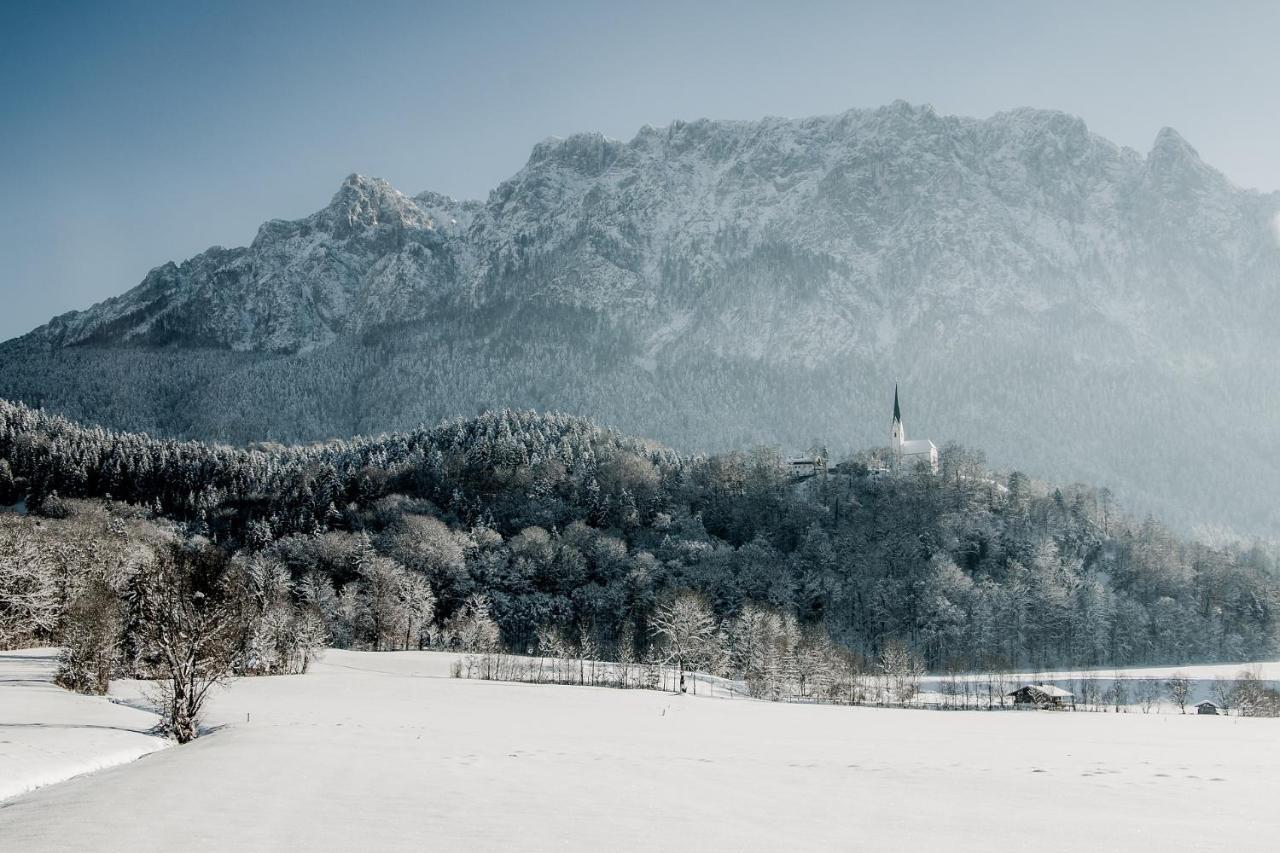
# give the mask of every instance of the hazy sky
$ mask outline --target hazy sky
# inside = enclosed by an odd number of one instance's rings
[[[407,193],[426,189],[479,198],[522,165],[535,141],[589,129],[627,140],[641,126],[680,119],[816,115],[904,99],[945,112],[981,116],[1023,104],[1079,114],[1094,131],[1145,153],[1161,126],[1176,127],[1205,158],[1242,186],[1280,190],[1280,3],[874,3],[660,3],[449,2],[72,3],[0,1],[0,340],[26,331],[54,315],[124,291],[160,262],[185,258],[214,244],[245,245],[266,218],[297,218],[323,206],[349,172],[382,176]]]

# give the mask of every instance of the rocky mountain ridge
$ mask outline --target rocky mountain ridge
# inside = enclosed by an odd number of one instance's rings
[[[816,437],[841,450],[883,441],[883,400],[895,379],[909,389],[908,427],[987,448],[995,460],[1053,476],[1114,482],[1118,492],[1172,515],[1230,523],[1234,510],[1215,515],[1204,507],[1251,507],[1245,529],[1280,528],[1275,510],[1257,509],[1264,477],[1280,469],[1248,449],[1280,441],[1280,417],[1269,391],[1280,370],[1271,342],[1280,309],[1280,195],[1238,189],[1170,128],[1144,154],[1115,145],[1063,113],[1023,108],[979,120],[901,103],[820,118],[677,122],[621,142],[586,133],[536,144],[525,167],[480,202],[460,202],[429,192],[410,197],[377,179],[351,175],[325,209],[296,222],[269,221],[246,249],[216,249],[154,269],[136,289],[0,346],[1,394],[54,407],[86,420],[207,438],[300,440],[399,427],[501,405],[566,409],[695,450],[763,442],[805,447]]]
[[[325,209],[297,222],[268,221],[247,249],[214,248],[180,265],[170,263],[153,270],[137,289],[90,309],[59,318],[33,335],[57,346],[82,343],[211,345],[240,350],[299,352],[393,321],[424,319],[440,302],[535,298],[627,315],[659,344],[701,299],[741,285],[761,256],[781,247],[819,267],[799,281],[770,285],[751,305],[784,326],[798,307],[805,324],[829,331],[818,353],[795,340],[777,355],[815,361],[853,351],[872,352],[925,317],[982,317],[1002,309],[1044,312],[1065,304],[1121,320],[1157,312],[1132,266],[1157,256],[1162,233],[1193,244],[1200,274],[1221,278],[1259,264],[1274,273],[1277,249],[1266,218],[1280,209],[1276,197],[1237,190],[1173,130],[1163,129],[1146,157],[1091,134],[1082,121],[1059,113],[1020,109],[979,122],[900,104],[817,119],[676,123],[662,130],[645,127],[628,143],[586,133],[538,144],[525,167],[480,205],[425,192],[410,199],[382,180],[351,175]],[[1248,275],[1237,275],[1250,298],[1266,299]],[[185,310],[203,315],[199,322],[176,319]]]

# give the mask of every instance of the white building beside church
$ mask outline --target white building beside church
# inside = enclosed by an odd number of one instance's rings
[[[901,470],[911,470],[919,463],[926,463],[932,473],[937,474],[939,470],[939,456],[937,446],[929,439],[908,440],[905,431],[901,416],[897,386],[895,386],[893,417],[891,428],[891,448],[894,453],[896,466]]]

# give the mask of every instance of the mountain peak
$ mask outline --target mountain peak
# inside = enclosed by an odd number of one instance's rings
[[[404,227],[431,228],[428,218],[414,202],[383,179],[365,176],[353,173],[346,178],[326,209],[320,215],[331,223],[336,233],[345,234],[355,230],[381,225]]]
[[[1224,189],[1231,185],[1219,171],[1202,161],[1197,151],[1176,131],[1169,127],[1164,127],[1158,133],[1146,161],[1148,177],[1157,185],[1167,188],[1179,188],[1183,191],[1191,187],[1218,186]]]
[[[532,151],[527,166],[534,166],[548,162],[555,162],[588,175],[597,175],[608,168],[625,146],[621,141],[611,139],[598,132],[576,133],[565,138],[550,137],[537,144]]]
[[[366,176],[354,173],[345,178],[331,201],[330,206],[345,204],[352,198],[376,199],[400,197],[405,198],[402,194],[386,181],[380,178]]]
[[[1152,156],[1161,158],[1176,157],[1180,159],[1200,160],[1198,153],[1175,129],[1165,126],[1157,134],[1153,145]]]
[[[380,178],[365,176],[358,173],[350,173],[343,181],[342,186],[363,187],[388,186],[387,182]]]

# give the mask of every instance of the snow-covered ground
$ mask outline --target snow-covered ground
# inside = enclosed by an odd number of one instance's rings
[[[168,740],[146,734],[159,720],[153,713],[110,702],[107,698],[82,696],[62,689],[52,683],[57,666],[57,649],[30,649],[0,652],[0,800],[85,773],[132,761],[169,744]],[[0,850],[6,848],[1,837]]]
[[[1243,671],[1257,672],[1262,680],[1275,682],[1280,681],[1280,661],[1256,663],[1228,663],[1173,666],[1085,669],[1080,670],[1028,671],[1006,676],[1014,681],[1066,681],[1087,678],[1110,681],[1117,675],[1125,679],[1166,679],[1176,674],[1197,682],[1212,682],[1213,678],[1234,679]],[[984,680],[990,677],[984,674],[972,674],[963,677],[971,679]]]
[[[1275,850],[1279,836],[1280,720],[1137,714],[946,712],[781,704],[634,691],[449,679],[450,654],[334,651],[307,676],[243,679],[213,698],[207,721],[222,728],[192,744],[11,799],[0,809],[0,850],[598,850],[602,849],[968,851],[1032,845],[1038,850]],[[136,684],[122,683],[120,696],[136,695]],[[5,728],[5,739],[26,734]]]
[[[963,695],[956,683],[970,682],[974,690],[972,702],[975,706],[985,701],[987,685],[994,686],[997,695],[1025,684],[1053,684],[1075,693],[1077,702],[1085,702],[1082,692],[1085,680],[1094,683],[1096,696],[1100,696],[1118,680],[1125,682],[1128,688],[1128,707],[1131,712],[1141,712],[1141,704],[1136,694],[1142,682],[1153,683],[1159,690],[1159,695],[1148,710],[1157,713],[1180,713],[1162,687],[1173,676],[1189,680],[1188,706],[1203,700],[1221,701],[1215,689],[1218,680],[1234,683],[1244,672],[1256,676],[1268,687],[1280,688],[1280,661],[1255,663],[1224,663],[1220,664],[1040,671],[1028,671],[1000,674],[972,673],[953,676],[929,675],[922,679],[917,703],[926,706],[956,704],[963,701]],[[949,699],[946,695],[949,686],[955,695]],[[1096,699],[1104,706],[1107,700]]]

